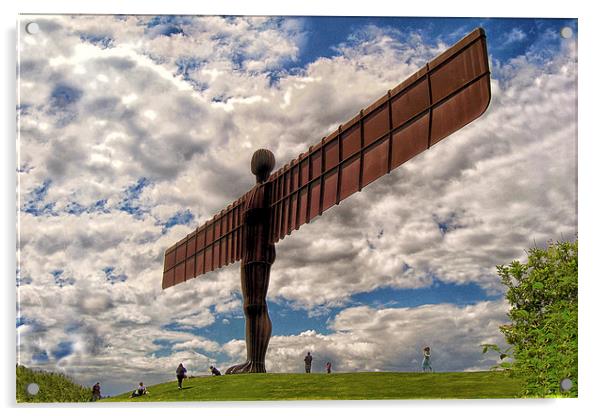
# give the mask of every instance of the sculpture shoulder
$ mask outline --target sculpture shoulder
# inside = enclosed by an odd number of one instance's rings
[[[262,184],[258,184],[253,187],[250,192],[245,205],[246,210],[258,209],[265,208],[269,208],[269,184],[266,183]]]

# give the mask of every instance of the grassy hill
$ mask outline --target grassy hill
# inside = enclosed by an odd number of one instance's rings
[[[282,400],[361,400],[394,399],[508,398],[517,397],[520,389],[518,381],[503,372],[488,372],[444,373],[401,373],[389,372],[318,374],[250,374],[215,377],[203,377],[185,380],[183,389],[179,391],[176,380],[148,387],[149,395],[137,398],[129,398],[130,392],[109,398],[101,401],[237,401]]]
[[[16,402],[21,403],[29,402],[34,403],[61,402],[86,402],[90,400],[91,396],[91,389],[82,386],[74,383],[66,376],[62,374],[39,371],[29,369],[23,366],[17,366],[16,371]],[[39,390],[37,394],[31,395],[27,393],[27,386],[31,383],[35,383],[39,386]]]

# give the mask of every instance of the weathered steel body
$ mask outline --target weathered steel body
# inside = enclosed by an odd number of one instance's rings
[[[271,331],[265,298],[269,281],[269,269],[275,258],[274,243],[320,215],[325,211],[438,142],[477,118],[486,110],[491,97],[489,69],[485,33],[479,27],[415,73],[308,150],[272,174],[264,170],[257,174],[253,163],[270,159],[270,155],[261,150],[253,156],[252,171],[257,175],[257,185],[214,217],[166,251],[162,288],[167,288],[242,259],[241,280],[247,320],[247,352],[249,361],[229,372],[263,372],[265,352]]]
[[[241,270],[241,288],[243,300],[243,308],[246,319],[246,336],[247,358],[246,362],[230,367],[225,374],[265,372],[265,357],[271,333],[272,326],[266,300],[270,274],[270,269],[275,260],[275,246],[270,240],[270,215],[271,183],[265,183],[274,165],[274,156],[267,150],[261,149],[254,154],[251,167],[257,178],[257,183],[251,190],[245,199],[243,219],[243,236]]]

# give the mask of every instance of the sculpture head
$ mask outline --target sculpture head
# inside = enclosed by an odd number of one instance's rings
[[[275,158],[272,152],[266,149],[260,149],[255,151],[252,157],[251,164],[251,169],[252,173],[256,176],[257,183],[261,183],[265,182],[268,178],[275,165]]]

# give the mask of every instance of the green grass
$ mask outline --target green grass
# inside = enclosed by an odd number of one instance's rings
[[[482,372],[448,373],[399,373],[391,372],[316,374],[250,374],[215,377],[203,377],[184,380],[184,389],[179,391],[176,380],[148,387],[149,395],[137,398],[129,398],[130,392],[109,398],[101,401],[242,401],[277,400],[356,400],[399,399],[508,398],[519,397],[520,388],[519,381],[502,372],[488,371]]]
[[[21,403],[31,402],[36,403],[61,402],[86,402],[90,400],[91,396],[91,389],[73,383],[68,377],[62,374],[31,370],[23,366],[17,366],[16,371],[16,402]],[[34,395],[27,394],[27,386],[31,383],[36,383],[39,387],[39,392]]]

